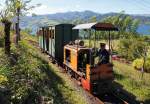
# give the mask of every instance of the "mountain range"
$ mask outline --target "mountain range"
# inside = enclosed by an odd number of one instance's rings
[[[91,17],[96,16],[98,20],[100,20],[106,17],[111,16],[117,15],[119,13],[110,13],[102,14],[91,11],[85,11],[81,12],[76,11],[72,12],[58,13],[53,14],[37,15],[28,16],[24,17],[21,18],[21,25],[20,23],[21,28],[31,28],[33,31],[34,34],[35,32],[36,31],[38,27],[45,25],[51,24],[55,24],[67,22],[67,23],[74,20],[80,18],[78,19],[84,20],[85,20],[85,21],[90,19]],[[132,16],[134,18],[139,19],[141,22],[141,24],[150,24],[150,15],[145,14],[141,15],[140,13],[140,15],[136,14],[137,15],[129,15]]]

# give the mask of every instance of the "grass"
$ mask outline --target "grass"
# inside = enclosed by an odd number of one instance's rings
[[[150,74],[146,73],[143,74],[143,78],[142,76],[142,73],[139,71],[135,70],[132,66],[128,65],[115,61],[114,62],[115,67],[114,69],[116,76],[116,82],[117,82],[122,85],[123,85],[124,89],[136,96],[138,101],[141,101],[147,103],[145,104],[149,104],[150,102]]]
[[[12,53],[11,57],[5,56],[3,48],[0,48],[0,89],[6,89],[7,93],[0,90],[0,103],[4,103],[7,104],[11,103],[16,104],[28,103],[33,104],[37,104],[41,102],[47,103],[62,104],[86,104],[88,103],[85,98],[81,91],[75,87],[74,83],[69,79],[70,78],[61,72],[58,68],[51,64],[49,62],[48,58],[44,56],[36,46],[35,43],[37,42],[37,38],[29,36],[29,35],[25,33],[21,33],[22,35],[22,41],[19,42],[19,46],[16,48],[14,44],[12,42],[11,47],[11,53]]]
[[[58,89],[62,94],[65,100],[66,99],[67,99],[69,104],[87,104],[87,101],[85,99],[83,93],[82,95],[82,91],[79,87],[79,89],[76,88],[74,83],[70,79],[68,76],[68,75],[65,74],[61,71],[63,70],[57,69],[59,68],[49,62],[49,66],[51,67],[51,70],[54,74],[47,72],[51,78],[50,79],[52,78],[54,82],[54,85],[58,83],[61,78],[62,82],[63,80],[63,84],[59,84],[57,85]],[[41,55],[40,58],[41,56],[43,60],[47,60],[47,62],[49,61],[48,58],[44,57],[46,56]],[[59,76],[60,79],[56,79],[54,78],[57,76]],[[63,104],[63,102],[61,101],[58,102],[61,104]],[[57,94],[57,90],[53,90],[56,91]],[[58,97],[60,96],[55,96]],[[66,103],[65,101],[64,104]],[[48,69],[47,71],[49,71]],[[56,74],[56,76],[54,75]]]
[[[22,40],[24,40],[19,43],[19,47],[16,48],[14,44],[11,45],[11,49],[12,55],[11,57],[6,56],[1,46],[0,51],[0,89],[5,87],[5,89],[7,89],[9,93],[4,93],[0,91],[0,103],[2,103],[1,99],[3,98],[3,102],[5,102],[5,104],[10,103],[28,103],[37,104],[40,98],[44,102],[48,103],[61,104],[86,104],[88,103],[82,92],[82,90],[78,89],[75,85],[66,74],[62,73],[59,69],[50,63],[49,62],[48,58],[39,51],[36,46],[37,38],[33,36],[29,36],[29,35],[23,32],[22,33]],[[116,81],[122,85],[123,85],[126,90],[137,96],[137,99],[144,102],[148,102],[150,98],[150,74],[144,74],[143,79],[140,72],[133,69],[132,67],[115,61],[114,63],[115,65]],[[117,47],[117,41],[114,41],[115,47]],[[88,42],[89,41],[84,42],[87,44]],[[12,33],[11,37],[13,35],[13,31]],[[13,43],[13,39],[11,39],[12,41]],[[97,44],[98,48],[99,44]],[[100,41],[97,42],[100,43]]]

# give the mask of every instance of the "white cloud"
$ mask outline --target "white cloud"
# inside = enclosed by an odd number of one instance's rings
[[[0,10],[3,10],[5,6],[4,1],[0,0]]]
[[[78,4],[74,6],[77,8],[80,8],[80,5]]]
[[[30,11],[30,14],[34,13],[37,14],[50,14],[58,12],[65,12],[65,9],[61,8],[55,8],[49,7],[46,5],[41,5],[40,7],[34,8],[34,9]]]

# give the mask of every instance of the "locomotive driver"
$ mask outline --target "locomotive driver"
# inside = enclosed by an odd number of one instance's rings
[[[99,64],[105,64],[109,63],[109,55],[110,55],[108,51],[106,49],[106,44],[104,43],[100,43],[100,48],[98,52],[99,60]]]

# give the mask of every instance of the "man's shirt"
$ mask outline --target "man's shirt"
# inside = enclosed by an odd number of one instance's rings
[[[98,51],[99,61],[101,64],[105,64],[109,63],[109,53],[106,49],[102,50],[101,49]]]

